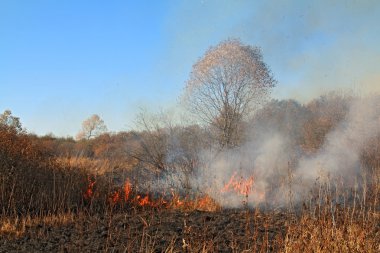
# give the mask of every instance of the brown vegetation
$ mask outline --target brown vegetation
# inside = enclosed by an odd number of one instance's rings
[[[70,138],[40,137],[27,134],[16,121],[4,120],[0,126],[0,252],[36,252],[40,251],[71,252],[97,251],[112,252],[380,252],[380,177],[379,136],[374,136],[360,153],[361,175],[353,175],[353,184],[348,185],[328,177],[316,180],[307,198],[298,203],[293,199],[291,173],[287,182],[289,192],[282,192],[287,205],[277,206],[270,205],[263,200],[253,209],[244,204],[238,209],[227,209],[205,192],[192,188],[189,181],[198,165],[197,150],[209,147],[210,139],[206,131],[198,126],[176,126],[145,121],[141,132],[105,133],[96,137],[76,141]],[[294,101],[272,101],[244,123],[254,129],[251,138],[260,138],[258,129],[268,129],[271,125],[278,131],[289,135],[295,152],[299,146],[302,152],[313,155],[323,144],[327,134],[346,117],[348,98],[331,93],[304,106]],[[222,189],[209,189],[224,192],[237,191],[242,195],[241,202],[246,202],[254,187],[256,177],[238,178],[235,173]],[[156,185],[169,173],[181,173],[185,175],[179,186],[160,188]]]

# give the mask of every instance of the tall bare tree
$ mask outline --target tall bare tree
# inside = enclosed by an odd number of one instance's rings
[[[101,134],[107,131],[107,128],[103,120],[96,114],[94,114],[89,118],[84,121],[83,122],[81,131],[77,134],[76,138],[79,140],[84,139],[88,139],[99,136]]]
[[[276,83],[268,67],[263,61],[261,50],[259,48],[243,44],[238,40],[234,40],[230,39],[222,42],[215,47],[211,47],[194,65],[185,89],[185,101],[187,106],[200,122],[209,124],[217,130],[217,134],[218,141],[221,147],[233,147],[239,144],[239,138],[241,131],[240,126],[244,119],[248,116],[261,104],[265,101]]]

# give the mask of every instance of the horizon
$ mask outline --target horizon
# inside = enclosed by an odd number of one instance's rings
[[[167,1],[160,3],[146,1],[133,3],[118,1],[107,4],[89,1],[68,1],[56,3],[42,0],[38,1],[1,1],[0,6],[0,59],[0,112],[10,109],[28,131],[40,135],[53,134],[60,137],[73,136],[81,129],[82,122],[93,114],[99,114],[111,132],[127,131],[131,129],[138,109],[143,106],[149,108],[170,108],[175,106],[189,76],[192,66],[209,48],[228,38],[239,38],[243,43],[261,48],[265,62],[271,70],[278,83],[271,98],[280,99],[294,98],[300,101],[306,101],[332,90],[341,89],[353,89],[365,93],[376,93],[380,91],[380,45],[380,4],[375,1],[340,1],[332,3],[328,1],[281,1],[276,3],[265,1]]]

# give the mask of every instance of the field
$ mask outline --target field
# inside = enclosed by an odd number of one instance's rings
[[[91,197],[93,202],[86,202],[83,207],[75,211],[61,211],[54,214],[29,213],[22,215],[8,215],[1,218],[0,234],[0,252],[378,252],[380,248],[380,215],[379,208],[380,178],[377,173],[377,183],[368,185],[366,192],[360,191],[335,196],[325,188],[319,189],[313,199],[300,205],[277,208],[263,204],[251,209],[243,203],[240,208],[222,208],[209,197],[182,199],[177,193],[167,198],[154,199],[148,195],[143,197],[124,186],[119,195],[111,194],[103,207],[99,210],[99,201],[96,204],[94,184],[89,183],[88,189],[84,191],[84,199]],[[335,200],[345,198],[339,204]]]
[[[105,134],[92,138],[78,140],[29,134],[20,127],[4,124],[0,128],[0,252],[376,252],[380,252],[380,135],[378,131],[378,112],[373,105],[380,105],[380,99],[360,101],[350,107],[344,105],[353,99],[334,95],[319,99],[305,106],[292,101],[275,101],[270,103],[249,123],[256,131],[237,147],[220,150],[216,153],[208,145],[208,134],[198,126],[177,126],[172,128],[145,122],[146,131]],[[276,126],[278,134],[267,137],[268,126]]]
[[[355,216],[354,220],[348,210],[340,216],[338,211],[332,214],[327,211],[319,217],[315,217],[305,212],[299,216],[282,211],[234,210],[226,210],[211,212],[195,210],[191,211],[169,210],[140,210],[135,209],[125,212],[90,215],[85,213],[65,214],[35,218],[8,219],[2,220],[0,252],[154,252],[379,252],[380,220],[379,213],[362,213],[365,217]]]
[[[0,253],[32,252],[177,253],[207,252],[352,253],[380,253],[380,1],[259,1],[238,0],[144,1],[26,1],[0,0]]]

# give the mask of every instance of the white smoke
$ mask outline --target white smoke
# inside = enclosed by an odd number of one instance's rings
[[[355,99],[351,104],[350,109],[346,119],[334,130],[328,134],[326,141],[321,150],[313,158],[302,158],[297,169],[297,174],[307,179],[316,179],[318,170],[322,170],[332,174],[339,174],[342,176],[353,176],[360,166],[360,153],[369,139],[379,134],[380,130],[380,101],[379,97],[367,97],[369,98]]]
[[[239,207],[245,201],[244,196],[233,191],[226,193],[220,192],[235,172],[240,178],[254,177],[254,183],[251,191],[248,196],[248,205],[253,206],[261,202],[265,191],[265,201],[271,204],[282,205],[288,201],[289,187],[292,187],[292,196],[295,201],[300,200],[305,196],[322,173],[331,177],[339,177],[348,182],[359,174],[361,169],[360,158],[361,152],[370,139],[380,134],[380,97],[373,96],[364,98],[356,98],[352,100],[346,117],[326,136],[325,141],[321,148],[311,156],[301,152],[301,148],[293,146],[290,136],[268,129],[263,129],[261,133],[238,148],[224,151],[201,151],[200,158],[203,166],[194,180],[194,185],[210,195],[226,207]]]
[[[278,133],[267,134],[264,142],[260,143],[253,141],[248,142],[244,145],[238,148],[219,152],[216,151],[202,152],[201,159],[201,164],[205,165],[200,171],[195,181],[203,191],[209,194],[218,201],[222,206],[231,207],[240,207],[244,201],[248,201],[248,205],[252,206],[262,201],[267,190],[271,185],[272,177],[284,172],[291,154],[288,149],[289,145],[288,140]],[[254,180],[253,186],[247,197],[232,190],[228,192],[222,192],[223,188],[235,173],[237,180],[246,180],[252,176]]]

